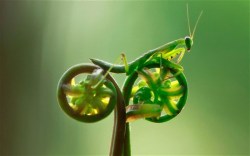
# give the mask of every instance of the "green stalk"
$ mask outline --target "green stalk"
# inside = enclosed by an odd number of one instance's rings
[[[122,92],[123,92],[124,102],[125,100],[125,105],[127,106],[129,105],[129,101],[133,85],[138,76],[138,73],[136,72],[134,72],[128,76],[125,81]],[[126,128],[124,144],[123,156],[131,156],[131,152],[130,135],[130,130],[129,123],[126,123]]]
[[[117,84],[114,80],[114,79],[110,81],[114,84],[114,85],[117,91],[117,105],[115,106],[114,115],[114,122],[112,139],[110,151],[110,156],[121,156],[123,151],[124,141],[125,130],[126,122],[126,116],[125,105],[123,97],[121,92]]]

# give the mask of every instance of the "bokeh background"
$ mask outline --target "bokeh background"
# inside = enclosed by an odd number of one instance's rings
[[[249,155],[249,24],[249,1],[238,1],[233,1],[139,1],[135,2],[129,1],[39,1],[0,1],[0,145],[0,156],[31,156],[88,155],[108,155],[113,124],[113,114],[101,121],[93,124],[81,123],[70,118],[62,111],[57,102],[56,91],[58,80],[66,69],[78,63],[89,62],[88,58],[99,58],[113,63],[119,56],[121,52],[125,52],[129,60],[133,60],[148,50],[155,48],[165,43],[188,35],[186,12],[186,2],[189,6],[192,29],[201,10],[205,11],[197,28],[192,51],[186,54],[181,64],[186,68],[184,72],[189,82],[189,94],[186,106],[182,113],[168,123],[158,124],[152,123],[142,120],[131,123],[131,142],[133,155],[165,155],[182,156],[193,155],[242,156]],[[124,75],[115,76],[122,87]]]

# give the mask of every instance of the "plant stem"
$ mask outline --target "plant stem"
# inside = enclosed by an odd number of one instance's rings
[[[126,130],[124,144],[124,149],[123,156],[130,156],[131,154],[130,138],[130,130],[129,123],[127,123],[126,126]]]
[[[110,156],[121,156],[123,151],[124,141],[125,130],[126,122],[126,116],[125,105],[123,97],[121,92],[116,82],[112,79],[112,80],[110,79],[114,85],[117,91],[117,104],[114,111],[114,123],[112,139],[110,151]]]
[[[126,107],[127,106],[129,105],[129,101],[133,85],[133,82],[137,79],[138,75],[137,72],[134,72],[128,76],[125,81],[122,91],[123,91],[123,95]],[[129,123],[126,123],[126,128],[124,144],[123,156],[130,156],[131,154],[130,136],[130,130]]]

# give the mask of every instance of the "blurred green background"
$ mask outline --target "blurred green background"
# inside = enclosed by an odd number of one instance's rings
[[[133,155],[184,155],[205,155],[232,156],[249,155],[249,34],[249,1],[238,1],[160,1],[156,2],[142,1],[134,2],[130,1],[124,2],[112,1],[106,2],[96,1],[92,2],[68,1],[41,2],[27,1],[0,1],[0,8],[0,149],[0,156],[32,156],[79,155],[108,155],[113,124],[113,115],[100,122],[92,124],[81,123],[70,118],[62,111],[57,102],[56,95],[56,89],[59,78],[67,68],[78,63],[89,62],[88,58],[99,58],[111,62],[115,61],[121,52],[125,52],[129,60],[133,60],[148,50],[155,48],[165,43],[188,35],[186,12],[186,3],[189,3],[190,17],[192,28],[201,10],[204,11],[196,32],[193,49],[190,53],[186,54],[182,62],[189,85],[189,94],[186,106],[180,115],[167,123],[157,124],[142,120],[131,123],[131,142]],[[115,76],[122,87],[124,75]]]

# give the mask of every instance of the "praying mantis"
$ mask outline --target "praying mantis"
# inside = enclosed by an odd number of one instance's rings
[[[193,40],[196,28],[203,12],[201,12],[196,22],[193,32],[191,33],[190,23],[189,21],[189,17],[188,6],[187,8],[188,24],[189,32],[189,36],[184,37],[186,38],[181,38],[171,42],[165,44],[159,47],[152,50],[150,50],[143,55],[136,59],[136,60],[129,63],[127,61],[125,54],[121,54],[124,65],[114,65],[104,61],[96,59],[90,59],[94,64],[98,65],[104,69],[109,70],[111,71],[109,72],[120,73],[126,73],[126,75],[128,75],[137,70],[139,66],[141,66],[146,62],[156,57],[161,57],[161,59],[164,59],[170,61],[177,57],[178,57],[176,63],[170,62],[170,66],[178,70],[183,71],[183,67],[179,65],[179,63],[182,59],[185,53],[190,51],[193,45]]]
[[[137,119],[144,118],[149,121],[159,123],[168,121],[178,115],[186,103],[187,95],[187,82],[183,72],[183,67],[179,64],[183,58],[185,53],[190,51],[192,47],[196,29],[202,13],[199,15],[192,32],[190,26],[188,7],[187,8],[187,17],[188,21],[189,35],[165,44],[157,48],[150,50],[131,62],[127,61],[125,54],[120,54],[124,65],[113,64],[97,59],[90,59],[94,65],[86,64],[81,64],[73,66],[65,72],[59,81],[57,91],[58,97],[58,101],[62,109],[71,117],[79,121],[90,123],[99,121],[109,115],[115,109],[115,121],[113,132],[113,137],[111,145],[110,155],[130,155],[129,128],[128,123]],[[121,91],[110,73],[126,73],[126,77],[122,91]],[[82,73],[88,75],[76,85],[74,77]]]
[[[200,13],[196,22],[196,23],[192,33],[191,31],[189,17],[188,6],[187,9],[187,15],[189,32],[189,36],[187,36],[165,44],[159,47],[152,50],[150,50],[135,60],[129,63],[127,61],[125,54],[121,54],[124,65],[116,65],[97,59],[90,59],[93,63],[110,72],[117,73],[126,73],[126,75],[131,75],[131,74],[139,71],[139,69],[149,62],[153,60],[157,60],[158,58],[158,62],[160,65],[160,69],[164,69],[163,68],[162,63],[164,62],[167,67],[173,69],[177,71],[172,77],[175,77],[179,75],[179,74],[183,72],[183,67],[179,64],[183,58],[183,57],[186,52],[190,52],[191,49],[193,45],[193,40],[196,28],[203,12]],[[138,118],[151,117],[160,115],[159,107],[156,104],[155,106],[149,105],[145,105],[144,103],[144,106],[140,105],[132,105],[126,109],[131,111],[127,111],[127,118],[133,118],[131,119],[127,119],[127,121],[132,121]],[[135,114],[140,114],[142,111],[144,115],[138,115],[132,116]],[[132,110],[136,112],[137,113],[131,113]],[[128,115],[128,112],[130,112],[131,116]],[[168,77],[168,79],[171,78],[171,77]],[[164,81],[164,79],[160,80]],[[162,72],[161,70],[159,71]],[[161,73],[159,74],[162,75]]]

